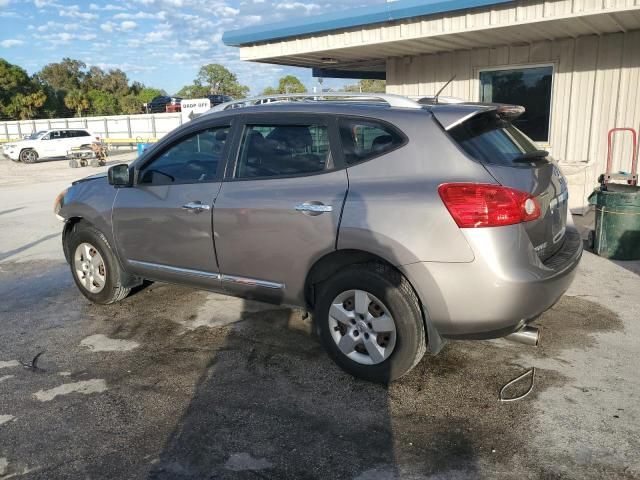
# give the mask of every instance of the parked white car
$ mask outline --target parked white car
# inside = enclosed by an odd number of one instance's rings
[[[37,131],[22,141],[12,142],[3,146],[3,155],[14,161],[21,161],[25,163],[34,163],[40,158],[47,158],[66,157],[69,151],[74,147],[79,147],[83,145],[89,145],[99,137],[94,137],[87,129],[50,129],[52,130]]]

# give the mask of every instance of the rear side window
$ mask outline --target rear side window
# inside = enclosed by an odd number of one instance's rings
[[[340,121],[340,133],[346,164],[351,165],[364,161],[389,152],[398,148],[406,143],[406,138],[393,128],[381,122],[344,119]]]
[[[459,146],[470,156],[482,162],[509,166],[513,164],[515,159],[523,154],[537,151],[538,147],[528,137],[509,122],[500,118],[495,112],[488,112],[476,116],[450,130],[449,133]]]
[[[305,175],[321,172],[332,167],[327,125],[313,124],[280,125],[260,124],[262,125],[247,125],[244,130],[238,163],[235,178],[254,178]]]
[[[73,136],[76,137],[85,137],[90,136],[89,132],[88,132],[84,130],[75,130],[71,132],[73,132]]]

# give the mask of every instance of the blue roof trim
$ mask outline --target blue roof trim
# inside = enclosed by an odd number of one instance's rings
[[[266,25],[254,26],[224,33],[222,40],[225,45],[238,47],[244,45],[316,33],[405,19],[409,18],[463,10],[511,2],[515,0],[403,0],[316,16],[307,17]]]

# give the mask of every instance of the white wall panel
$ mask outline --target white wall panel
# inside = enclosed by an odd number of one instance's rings
[[[593,188],[599,174],[604,172],[607,154],[607,132],[613,127],[631,127],[640,131],[640,31],[597,36],[593,35],[575,38],[487,48],[481,48],[417,56],[410,62],[405,59],[387,61],[388,89],[390,93],[414,94],[417,88],[419,95],[433,95],[455,72],[456,80],[442,93],[475,101],[479,100],[479,86],[478,73],[479,69],[505,66],[543,64],[553,64],[554,68],[550,140],[546,146],[560,162],[571,181],[572,208],[586,205],[586,198]],[[614,143],[614,167],[628,170],[628,161],[631,157],[631,144],[629,136],[619,135]],[[577,0],[581,4],[576,8],[593,8],[592,4]],[[572,8],[560,2],[553,2],[554,8]],[[416,64],[418,69],[416,81]]]

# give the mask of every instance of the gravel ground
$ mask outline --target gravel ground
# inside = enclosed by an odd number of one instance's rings
[[[536,349],[503,341],[450,342],[439,356],[425,358],[414,371],[388,388],[353,379],[332,364],[311,332],[311,325],[298,310],[261,304],[170,285],[151,284],[115,306],[94,306],[77,292],[60,250],[60,226],[51,213],[53,197],[74,178],[94,173],[97,169],[70,170],[63,161],[26,165],[0,161],[0,478],[51,479],[355,479],[359,480],[424,479],[621,479],[640,478],[639,325],[640,287],[637,262],[614,263],[586,253],[577,278],[567,295],[538,321],[544,327],[542,345]],[[533,393],[521,402],[499,403],[498,393],[503,384],[532,367],[537,367]],[[21,366],[43,350],[36,371]],[[110,162],[134,158],[124,153]]]

